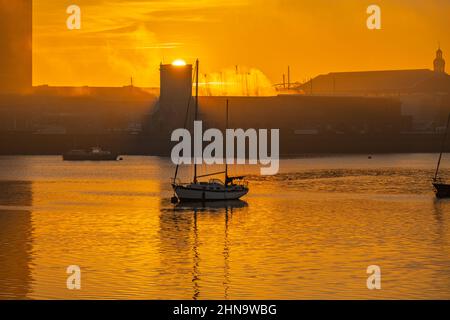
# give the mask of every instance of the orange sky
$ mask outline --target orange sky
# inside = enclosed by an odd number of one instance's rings
[[[303,80],[316,75],[333,71],[418,68],[431,68],[438,40],[444,52],[445,58],[450,61],[450,18],[450,0],[380,0],[376,2],[382,9],[382,30],[369,31],[366,26],[366,9],[373,1],[356,0],[185,0],[34,0],[34,84],[66,85],[117,86],[128,85],[132,75],[136,86],[159,86],[158,66],[161,61],[169,63],[178,57],[192,63],[197,56],[201,61],[202,73],[218,72],[233,69],[236,64],[261,70],[274,83],[280,82],[288,64],[291,66],[293,80]],[[82,29],[73,31],[66,29],[66,8],[72,4],[80,5],[82,12]]]

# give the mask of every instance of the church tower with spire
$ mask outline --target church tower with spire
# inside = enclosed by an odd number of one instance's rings
[[[440,45],[436,53],[436,57],[434,61],[434,71],[437,73],[445,73],[445,61],[443,58],[443,53],[440,47]]]

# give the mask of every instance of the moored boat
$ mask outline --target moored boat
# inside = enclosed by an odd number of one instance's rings
[[[435,193],[437,198],[450,198],[450,184],[434,182],[433,185],[435,189]]]
[[[215,201],[234,200],[239,199],[247,194],[249,190],[246,182],[244,181],[237,183],[233,182],[229,184],[224,184],[221,180],[214,179],[207,182],[201,182],[186,184],[182,184],[178,183],[173,185],[174,192],[176,193],[177,197],[180,201]]]
[[[71,150],[63,154],[63,160],[66,161],[115,161],[119,159],[119,155],[110,151],[104,150],[98,147],[94,147],[89,150],[84,150],[80,149],[76,150]]]
[[[246,195],[249,191],[248,184],[243,176],[239,177],[230,177],[228,174],[228,165],[226,160],[225,162],[225,171],[216,173],[199,176],[197,173],[197,164],[194,162],[194,175],[193,182],[184,184],[179,182],[177,179],[179,165],[177,165],[172,185],[175,194],[171,201],[176,204],[179,201],[200,201],[204,202],[209,201],[218,201],[237,200]],[[194,121],[196,121],[198,112],[199,62],[197,59],[196,66],[196,87],[195,114]],[[220,174],[224,174],[225,178],[224,182],[217,179],[212,179],[207,182],[200,182],[199,179],[215,176]],[[226,114],[226,127],[228,127],[228,101],[227,99]]]

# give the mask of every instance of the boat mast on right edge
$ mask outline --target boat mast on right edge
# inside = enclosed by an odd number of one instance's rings
[[[445,133],[442,142],[441,149],[438,161],[437,166],[433,180],[433,186],[435,190],[436,197],[439,198],[450,198],[450,184],[446,183],[439,177],[439,173],[442,157],[445,150],[445,146],[447,139],[450,123],[450,113],[447,122]]]

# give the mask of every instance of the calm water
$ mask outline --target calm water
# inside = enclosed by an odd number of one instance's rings
[[[430,184],[437,155],[412,154],[376,156],[371,161],[365,156],[340,156],[282,160],[280,176],[259,178],[257,168],[234,167],[234,173],[250,173],[251,192],[243,201],[206,207],[192,205],[174,207],[169,200],[171,195],[169,178],[172,174],[172,167],[167,159],[147,157],[126,157],[122,163],[66,163],[55,157],[0,157],[0,299],[10,298],[179,299],[262,299],[424,298],[450,299],[450,201],[435,201]],[[82,272],[82,291],[69,291],[66,287],[66,268],[70,265],[80,265]],[[366,288],[366,267],[376,264],[382,268],[382,290],[375,292]]]

